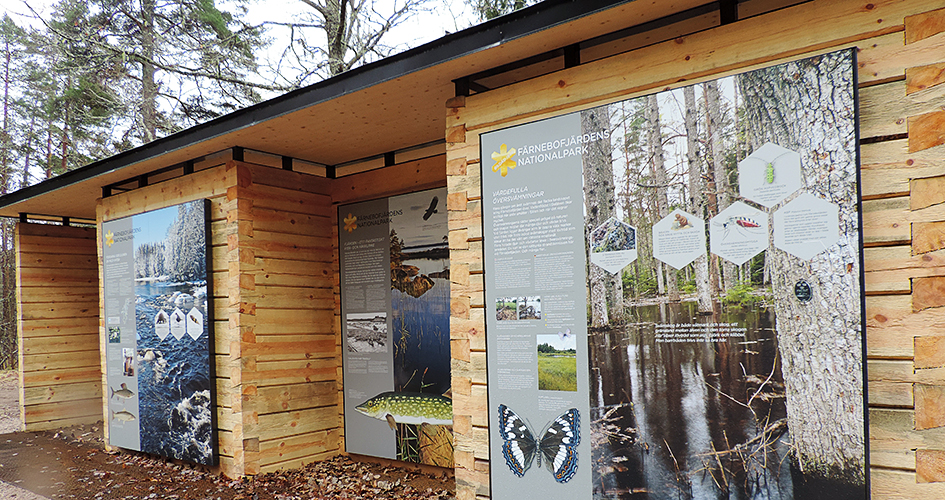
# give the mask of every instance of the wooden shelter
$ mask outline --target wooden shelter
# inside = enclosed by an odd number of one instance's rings
[[[452,379],[457,495],[463,499],[490,496],[479,141],[484,132],[775,63],[849,47],[857,47],[867,330],[870,478],[873,498],[945,498],[945,253],[945,8],[934,0],[684,0],[664,1],[550,0],[142,146],[0,198],[0,216],[19,218],[16,235],[21,395],[21,413],[26,431],[102,420],[105,327],[101,317],[101,222],[204,197],[211,200],[219,471],[233,477],[298,466],[344,452],[343,435],[337,205],[446,185],[449,191]]]

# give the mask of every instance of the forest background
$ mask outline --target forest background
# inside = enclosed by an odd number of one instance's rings
[[[0,125],[0,196],[228,113],[297,89],[537,2],[531,0],[149,0],[0,0],[0,79],[2,98]],[[0,219],[0,370],[16,368],[17,354],[13,220]]]
[[[777,364],[785,385],[786,417],[795,464],[808,476],[850,486],[851,498],[863,498],[865,443],[863,419],[863,352],[859,228],[853,59],[850,51],[839,51],[581,111],[581,127],[585,135],[609,126],[611,138],[593,143],[583,157],[585,231],[601,227],[612,218],[635,227],[638,258],[615,275],[594,264],[587,267],[589,345],[614,345],[597,339],[610,335],[619,341],[639,332],[643,324],[726,323],[732,311],[755,319],[771,310],[778,350]],[[658,260],[652,228],[667,221],[675,210],[686,211],[684,220],[704,219],[710,239],[759,243],[731,262],[713,244],[677,269]],[[778,245],[772,220],[794,203],[832,205],[838,215],[838,240],[811,246],[817,250],[804,257]],[[753,196],[750,172],[766,167],[767,180],[754,176],[758,183],[786,182],[788,169],[775,158],[769,163],[755,159],[765,147],[780,147],[798,154],[801,183],[765,203]],[[665,312],[667,303],[687,302],[692,312],[680,321]],[[667,364],[678,375],[683,349],[675,349]],[[641,406],[666,405],[669,399],[663,392]],[[808,301],[797,293],[799,283],[808,286],[816,297]],[[740,381],[747,380],[749,362],[738,361]],[[728,448],[730,435],[712,449]],[[742,228],[732,220],[739,217],[751,224]],[[638,362],[652,373],[654,362]],[[715,343],[716,355],[724,351],[723,344]],[[645,317],[647,307],[660,314]],[[665,387],[651,382],[653,392]]]

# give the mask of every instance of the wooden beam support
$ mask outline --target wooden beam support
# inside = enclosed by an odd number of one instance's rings
[[[734,23],[738,21],[738,0],[719,0],[720,25],[725,25]]]
[[[581,48],[579,44],[575,44],[567,46],[563,48],[564,56],[564,68],[570,68],[575,67],[581,64]]]

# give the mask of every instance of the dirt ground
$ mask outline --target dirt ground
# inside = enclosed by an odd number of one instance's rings
[[[455,485],[452,475],[446,472],[436,474],[360,461],[341,456],[292,471],[282,471],[233,480],[210,472],[203,467],[133,452],[108,453],[104,448],[101,423],[46,432],[11,432],[20,428],[16,375],[0,371],[0,498],[22,500],[63,499],[212,499],[216,500],[399,499],[450,499],[454,497]]]

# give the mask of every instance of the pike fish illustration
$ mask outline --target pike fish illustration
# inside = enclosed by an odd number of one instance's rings
[[[110,397],[116,397],[124,399],[128,399],[132,398],[135,394],[134,392],[127,388],[127,384],[122,383],[119,390],[109,387],[111,392]]]
[[[385,392],[372,397],[354,408],[359,412],[370,417],[387,421],[391,429],[395,429],[395,424],[405,424],[420,425],[424,424],[437,425],[452,425],[452,400],[444,396],[434,394],[410,392]]]

